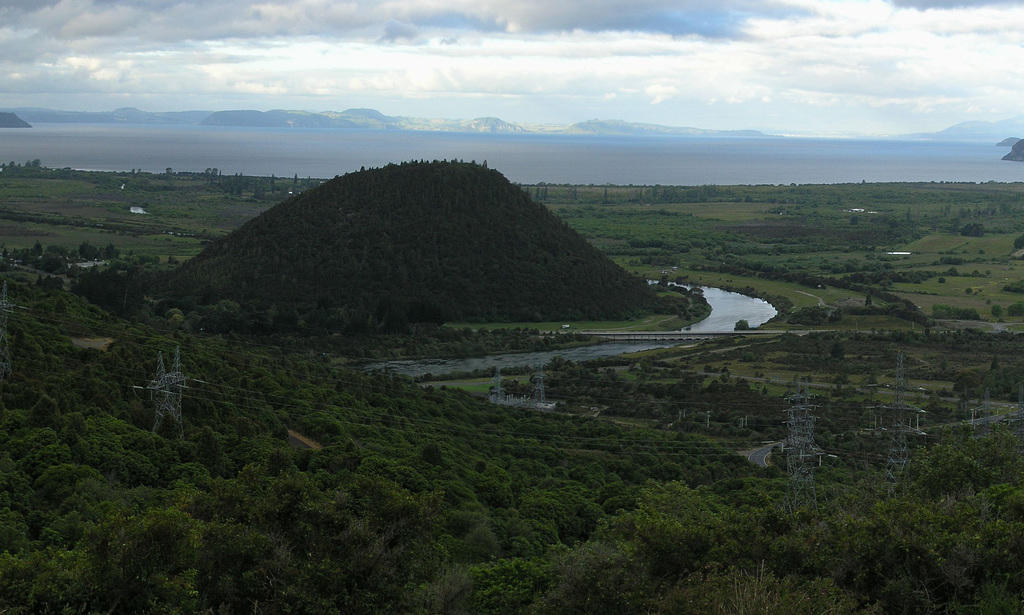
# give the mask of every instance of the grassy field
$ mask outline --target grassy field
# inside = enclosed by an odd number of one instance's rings
[[[0,244],[11,250],[32,247],[37,241],[43,246],[58,245],[73,250],[86,241],[95,246],[115,245],[122,253],[154,255],[164,260],[173,257],[180,261],[194,256],[209,239],[224,235],[287,196],[285,191],[261,192],[235,194],[224,186],[220,177],[190,174],[160,175],[144,173],[101,173],[29,168],[6,169],[0,178]]]
[[[667,277],[695,283],[750,291],[765,297],[783,297],[796,309],[824,305],[831,309],[862,302],[870,293],[892,293],[918,306],[928,316],[936,304],[975,310],[982,319],[1014,326],[1022,317],[1008,315],[1006,307],[1024,299],[1024,294],[1005,291],[1004,286],[1024,278],[1024,261],[1015,255],[1015,244],[1024,232],[1024,184],[854,184],[830,186],[734,186],[675,188],[603,187],[587,189],[547,189],[548,205],[630,271],[651,278]],[[893,319],[868,321],[858,316],[836,328],[897,326]],[[802,281],[817,277],[847,282],[815,284]],[[694,202],[670,202],[661,197],[686,197]]]

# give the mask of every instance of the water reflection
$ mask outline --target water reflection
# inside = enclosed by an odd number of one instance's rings
[[[755,328],[768,321],[777,314],[777,310],[769,303],[763,300],[745,295],[712,287],[702,287],[705,298],[712,307],[712,312],[707,318],[692,325],[689,331],[698,332],[712,332],[733,331],[738,320],[746,320],[751,328]]]
[[[660,342],[611,342],[578,348],[537,352],[491,355],[471,358],[406,360],[372,364],[365,368],[371,372],[387,369],[399,374],[416,377],[426,374],[444,374],[497,368],[528,367],[540,368],[557,356],[571,361],[578,362],[657,348],[671,347],[689,342],[681,341],[664,341]],[[702,287],[705,297],[713,310],[707,318],[690,326],[689,331],[699,333],[733,331],[737,320],[746,320],[751,328],[758,327],[776,315],[777,310],[764,300],[712,287]]]

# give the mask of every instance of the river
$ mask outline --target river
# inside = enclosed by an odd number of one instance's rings
[[[536,352],[502,354],[467,358],[403,360],[372,364],[365,367],[369,371],[388,370],[411,377],[417,377],[429,374],[435,375],[482,370],[492,368],[532,367],[541,368],[556,356],[575,362],[579,362],[658,348],[670,347],[690,342],[678,341],[658,342],[608,342],[584,347]],[[689,330],[696,333],[705,333],[733,331],[737,320],[746,320],[753,329],[775,316],[778,311],[764,300],[712,287],[703,287],[705,297],[712,308],[711,314],[703,320],[693,324]]]

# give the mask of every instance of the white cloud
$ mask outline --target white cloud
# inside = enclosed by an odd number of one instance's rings
[[[650,85],[645,88],[645,94],[651,99],[651,104],[656,105],[676,97],[679,93],[675,86],[662,83],[656,83]]]
[[[780,130],[836,120],[867,127],[883,126],[889,113],[892,132],[918,115],[921,126],[907,126],[909,132],[985,115],[1006,116],[1019,114],[1018,85],[1024,75],[1024,9],[1016,3],[892,0],[722,0],[596,0],[589,2],[482,0],[212,0],[0,0],[0,81],[24,100],[60,91],[65,106],[111,94],[162,102],[164,108],[192,108],[200,100],[218,106],[244,101],[249,108],[335,108],[353,100],[401,115],[436,104],[456,116],[492,115],[492,107],[530,115],[513,121],[545,121],[549,116],[614,117],[638,121],[676,122],[680,117],[745,122],[745,127],[774,128],[765,122],[787,122]]]

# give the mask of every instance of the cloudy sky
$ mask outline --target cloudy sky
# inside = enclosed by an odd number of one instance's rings
[[[570,123],[594,118],[720,129],[752,128],[771,132],[888,134],[938,130],[963,120],[1003,120],[1024,113],[1024,3],[965,0],[0,0],[0,107],[30,106],[96,111],[131,105],[149,111],[283,108],[318,111],[370,107],[391,115],[455,118],[493,116],[519,123]]]

